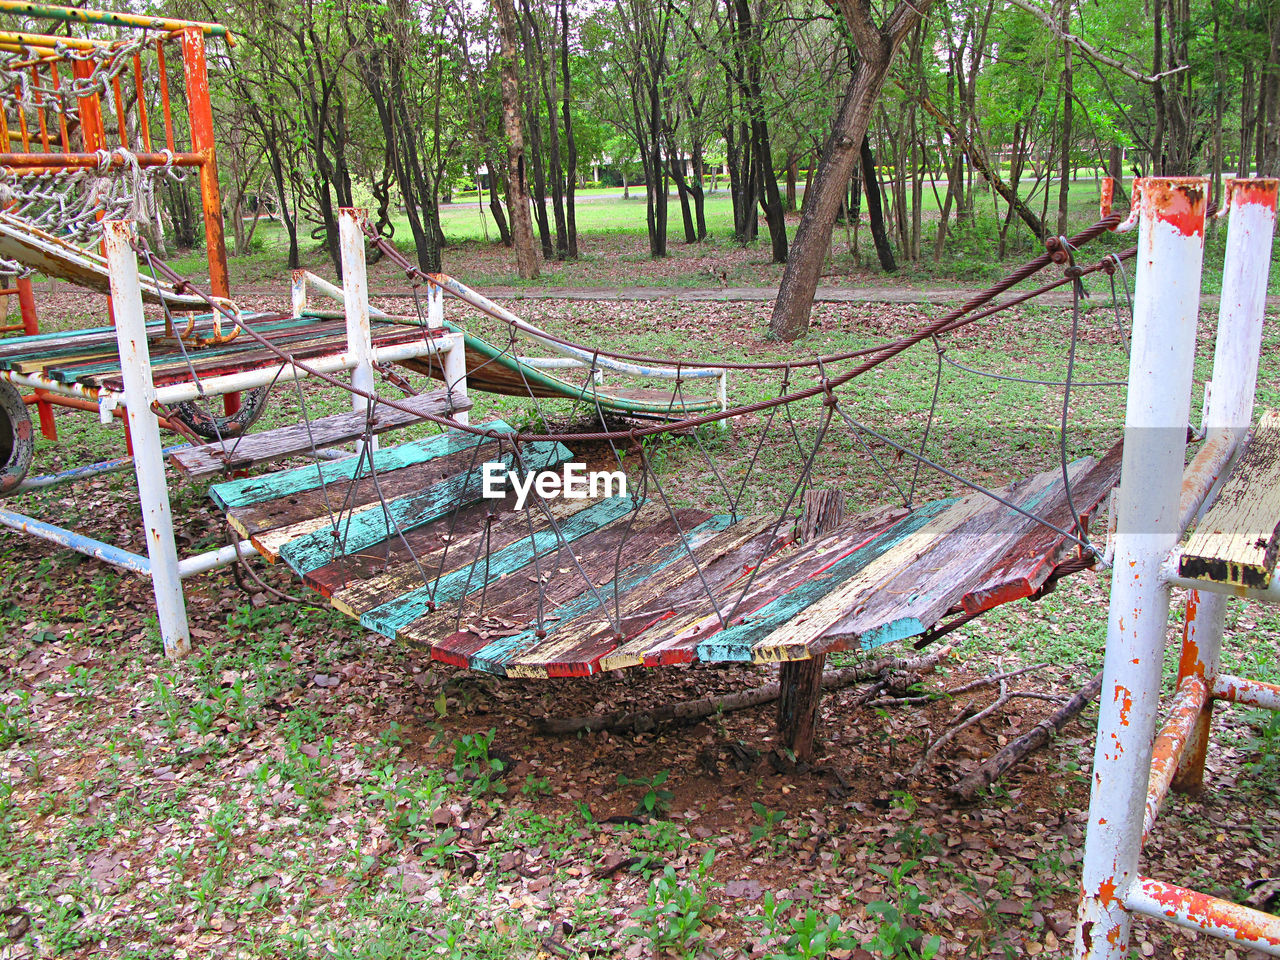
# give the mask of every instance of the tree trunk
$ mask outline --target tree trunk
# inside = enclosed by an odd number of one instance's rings
[[[561,28],[562,116],[566,142],[566,218],[567,236],[566,255],[568,259],[575,260],[579,258],[575,202],[578,156],[572,120],[570,90],[571,77],[569,65],[569,31],[568,0],[561,0],[560,7]]]
[[[873,240],[882,269],[889,273],[897,271],[897,266],[884,222],[880,188],[873,155],[868,138],[864,137],[861,149],[862,168],[866,194],[868,217]]]
[[[896,49],[930,6],[929,0],[921,0],[904,12],[900,4],[889,17],[893,33],[876,28],[869,20],[869,10],[863,9],[868,22],[853,24],[855,36],[865,38],[859,44],[860,64],[842,102],[826,144],[812,188],[813,196],[807,200],[778,292],[770,325],[770,336],[786,340],[796,339],[807,331],[813,302],[837,212],[861,145],[866,136],[873,109],[889,71]],[[867,36],[874,33],[874,41]]]
[[[508,177],[508,205],[511,215],[513,244],[516,254],[518,275],[523,279],[533,279],[539,277],[540,269],[537,252],[534,246],[530,208],[525,177],[524,141],[521,114],[522,99],[517,68],[517,23],[513,0],[493,0],[498,19],[501,44],[500,63],[502,107],[504,129],[508,142],[507,155]]]
[[[1062,75],[1063,112],[1062,117],[1062,138],[1060,160],[1060,169],[1061,175],[1058,204],[1057,233],[1066,236],[1069,211],[1069,197],[1071,174],[1070,166],[1073,131],[1073,76],[1072,61],[1073,45],[1069,42],[1064,42],[1064,57]],[[1070,26],[1070,0],[1063,0],[1061,17],[1063,33],[1068,35]]]

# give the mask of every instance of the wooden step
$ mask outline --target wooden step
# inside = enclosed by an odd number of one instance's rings
[[[1270,584],[1277,561],[1277,547],[1280,542],[1280,411],[1268,410],[1263,416],[1238,464],[1224,485],[1217,500],[1198,525],[1182,551],[1179,566],[1181,576],[1251,588],[1265,588]]]
[[[308,426],[305,422],[251,434],[221,443],[216,442],[177,451],[170,460],[183,473],[191,477],[204,477],[236,469],[243,469],[273,460],[300,454],[364,437],[368,425],[365,412],[352,412],[315,419]],[[426,414],[445,416],[471,409],[471,402],[463,396],[450,396],[449,391],[438,390],[397,401],[400,405],[415,410],[415,414],[383,405],[378,406],[372,428],[373,435],[420,422]]]

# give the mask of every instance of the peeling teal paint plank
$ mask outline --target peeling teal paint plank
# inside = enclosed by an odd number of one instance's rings
[[[686,547],[677,543],[668,554],[655,564],[633,564],[622,571],[616,579],[597,587],[596,591],[589,590],[584,586],[582,594],[548,613],[545,630],[548,637],[578,618],[598,609],[597,593],[607,604],[612,602],[615,589],[620,596],[625,594],[671,564],[687,556]],[[505,676],[505,665],[537,644],[545,642],[537,637],[536,629],[530,629],[519,634],[498,639],[468,657],[470,668]],[[695,549],[707,540],[725,530],[731,525],[733,518],[727,515],[717,515],[689,531],[689,549]]]
[[[361,476],[368,476],[369,462],[354,456],[340,461],[324,461],[275,473],[221,482],[210,487],[209,495],[222,510],[258,503],[317,488],[323,485],[355,479],[357,465],[361,467]],[[487,442],[486,438],[450,429],[447,433],[377,450],[373,456],[373,467],[379,474],[446,456]],[[504,433],[514,433],[514,428],[500,420],[485,424],[481,427]]]
[[[954,497],[924,505],[870,542],[837,561],[820,574],[805,581],[790,591],[744,617],[741,622],[710,637],[697,647],[697,658],[703,662],[752,661],[753,645],[830,592],[871,562],[942,513],[958,501]]]
[[[560,536],[552,529],[546,528],[491,554],[474,565],[469,564],[442,577],[432,585],[425,585],[371,610],[359,618],[364,627],[394,638],[397,630],[426,613],[433,600],[437,607],[476,591],[507,574],[520,570],[531,564],[535,556],[554,550],[561,541],[573,542],[631,511],[636,501],[629,496],[604,499],[558,523]],[[531,591],[537,588],[530,584]]]
[[[481,464],[476,469],[453,476],[418,493],[392,500],[385,511],[379,506],[339,518],[337,530],[344,554],[354,553],[380,542],[395,534],[397,527],[404,532],[446,515],[456,508],[478,501],[483,493],[483,472]],[[334,560],[334,527],[331,522],[322,528],[285,543],[280,550],[281,557],[300,576]],[[547,469],[571,458],[571,452],[560,443],[528,443],[522,450],[523,462],[532,470]],[[505,453],[500,460],[509,471],[514,461],[512,453]]]

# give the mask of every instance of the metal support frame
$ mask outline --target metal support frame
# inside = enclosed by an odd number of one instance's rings
[[[308,372],[288,362],[190,383],[180,383],[157,388],[152,377],[137,258],[131,246],[132,226],[126,222],[108,221],[103,226],[124,387],[122,393],[49,380],[41,375],[0,371],[0,377],[17,385],[67,397],[96,408],[104,425],[122,408],[133,440],[132,455],[26,480],[23,490],[38,490],[132,467],[136,476],[148,550],[146,556],[12,510],[0,509],[0,525],[59,545],[152,580],[165,652],[170,657],[184,656],[191,648],[181,581],[187,577],[226,566],[256,552],[248,540],[179,559],[174,539],[164,458],[186,444],[161,449],[155,400],[168,404],[310,377]],[[362,388],[373,392],[372,364],[426,356],[436,356],[452,378],[456,397],[466,398],[465,340],[462,334],[438,330],[413,342],[372,347],[367,311],[362,321],[357,309],[345,352],[308,359],[307,367],[323,374],[365,368],[368,375]],[[320,459],[338,459],[352,454],[327,448],[315,452]],[[356,268],[348,275],[363,275],[363,239]],[[355,409],[364,410],[366,401],[354,397]],[[298,307],[299,277],[295,274],[295,303]],[[305,308],[305,281],[300,295]]]
[[[1280,687],[1220,674],[1219,664],[1226,595],[1242,590],[1176,577],[1176,543],[1196,514],[1212,497],[1251,421],[1277,193],[1276,180],[1237,181],[1230,189],[1228,241],[1212,384],[1205,414],[1206,446],[1183,474],[1204,236],[1206,178],[1150,179],[1135,183],[1139,245],[1124,454],[1119,495],[1107,641],[1075,951],[1076,960],[1120,960],[1128,956],[1132,914],[1158,917],[1280,957],[1280,918],[1139,875],[1141,845],[1153,827],[1168,789],[1199,789],[1214,698],[1276,708],[1280,703]],[[1178,682],[1168,720],[1157,737],[1156,728],[1170,586],[1190,587]],[[1264,599],[1280,600],[1280,590],[1248,592]]]
[[[339,210],[339,234],[343,297],[348,351],[355,357],[356,363],[351,372],[351,383],[354,388],[369,393],[374,393],[373,351],[368,296],[367,267],[364,246],[365,241],[362,226],[366,218],[365,210],[344,207]],[[367,409],[368,401],[353,394],[351,400],[353,412],[360,413]],[[377,436],[357,442],[357,452],[363,451],[367,442],[370,452],[378,449]]]
[[[152,407],[156,400],[136,255],[131,247],[132,225],[121,221],[104,222],[104,242],[111,271],[111,294],[116,316],[116,329],[137,484],[161,636],[167,656],[174,659],[190,652],[190,637],[173,528],[158,421]]]

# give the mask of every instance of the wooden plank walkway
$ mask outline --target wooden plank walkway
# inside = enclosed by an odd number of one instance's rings
[[[464,395],[454,395],[448,390],[438,390],[399,400],[399,407],[378,406],[371,423],[364,411],[326,416],[311,421],[245,435],[241,437],[178,450],[171,457],[171,461],[183,474],[195,478],[241,469],[358,439],[368,432],[376,435],[423,421],[423,415],[448,416],[471,409],[471,401]],[[415,415],[401,408],[413,409]]]
[[[283,560],[336,608],[429,658],[518,678],[586,675],[627,666],[736,661],[764,662],[806,659],[840,649],[869,647],[923,633],[947,618],[1035,594],[1074,551],[1075,543],[980,493],[904,509],[884,508],[848,518],[812,542],[796,543],[794,522],[763,517],[733,518],[619,497],[546,501],[519,511],[509,490],[502,499],[483,499],[480,464],[491,459],[511,460],[492,440],[457,431],[376,452],[377,483],[350,461],[308,466],[271,475],[216,484],[210,494],[234,527],[270,559]],[[1003,497],[1065,528],[1072,524],[1060,469],[1003,488]],[[1085,515],[1101,502],[1119,478],[1119,447],[1098,461],[1086,457],[1069,467],[1074,506]],[[572,455],[560,444],[528,444],[522,454],[542,466],[558,464]]]
[[[1200,522],[1181,553],[1179,568],[1182,576],[1252,588],[1269,587],[1277,560],[1277,547],[1280,542],[1280,411],[1268,410],[1263,415],[1238,464],[1224,485],[1217,500]]]

